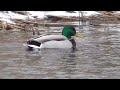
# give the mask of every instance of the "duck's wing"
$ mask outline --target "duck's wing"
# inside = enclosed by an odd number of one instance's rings
[[[61,35],[45,35],[47,36],[43,36],[39,38],[33,39],[36,41],[40,42],[41,43],[54,40],[58,41],[67,40],[67,38],[65,36]]]

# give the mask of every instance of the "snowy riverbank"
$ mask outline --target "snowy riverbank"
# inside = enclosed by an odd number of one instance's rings
[[[68,11],[0,11],[0,28],[1,30],[5,29],[8,30],[13,29],[15,28],[24,30],[28,30],[34,27],[45,27],[43,26],[48,27],[57,27],[67,25],[71,25],[71,20],[73,24],[74,22],[74,26],[78,26],[79,24],[79,17],[78,19],[79,15],[79,11],[75,11],[71,13]],[[81,11],[84,17],[84,21],[88,23],[87,26],[88,24],[91,25],[100,25],[104,23],[120,23],[120,11],[111,12],[103,11]],[[83,21],[83,19],[80,13],[80,20]]]
[[[75,13],[69,13],[65,11],[27,11],[28,15],[23,15],[16,13],[15,13],[11,11],[4,12],[6,11],[2,12],[0,12],[0,19],[1,21],[5,21],[5,22],[14,24],[16,23],[12,20],[16,19],[20,19],[24,20],[28,19],[29,16],[29,19],[37,19],[34,17],[40,18],[38,19],[42,19],[47,15],[60,16],[73,17],[78,17],[79,15],[78,11],[75,11]],[[82,11],[85,13],[82,13],[86,16],[89,16],[97,14],[101,14],[100,13],[93,11]]]

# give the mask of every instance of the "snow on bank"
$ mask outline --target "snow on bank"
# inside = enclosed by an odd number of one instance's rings
[[[69,13],[65,11],[26,11],[29,13],[29,17],[30,19],[34,19],[34,16],[38,16],[36,17],[39,18],[43,19],[45,16],[46,15],[63,16],[72,17],[70,16],[74,17],[78,17],[79,15],[78,11],[75,11],[75,13]],[[28,18],[28,16],[26,15],[22,15],[15,13],[14,13],[10,11],[7,12],[9,13],[6,13],[0,12],[0,20],[3,21],[7,22],[8,23],[15,23],[10,19],[23,19],[24,20]],[[85,16],[96,15],[96,14],[100,14],[100,13],[93,11],[82,11]]]
[[[101,14],[102,13],[99,13],[95,11],[82,11],[85,16],[89,16]]]
[[[32,16],[36,16],[40,18],[43,18],[45,14],[46,15],[60,16],[64,16],[71,17],[71,16],[78,17],[79,16],[79,12],[77,11],[74,12],[76,13],[71,13],[64,11],[44,11],[46,12],[40,11],[28,11],[31,15]],[[85,16],[89,16],[93,15],[100,14],[100,13],[93,11],[82,11]]]
[[[9,12],[9,16],[13,19],[24,19],[24,20],[29,16],[24,15],[16,14],[18,13],[14,13],[10,11]]]
[[[14,25],[14,22],[10,19],[23,19],[23,20],[27,18],[27,16],[14,13],[10,11],[7,12],[9,13],[6,13],[0,12],[0,20],[3,21],[7,22],[8,23],[13,23]]]
[[[0,20],[3,21],[10,23],[14,23],[10,20],[9,16],[4,13],[0,12]]]

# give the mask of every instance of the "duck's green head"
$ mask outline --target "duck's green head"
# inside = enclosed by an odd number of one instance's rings
[[[72,37],[70,36],[75,36],[76,34],[76,29],[72,26],[66,26],[63,28],[62,35],[63,35],[69,39]]]

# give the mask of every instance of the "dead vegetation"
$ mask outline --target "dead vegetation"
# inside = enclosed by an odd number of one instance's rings
[[[113,11],[97,11],[102,14],[98,15],[95,15],[88,17],[91,22],[96,23],[96,22],[101,23],[120,23],[120,13],[117,13]]]

